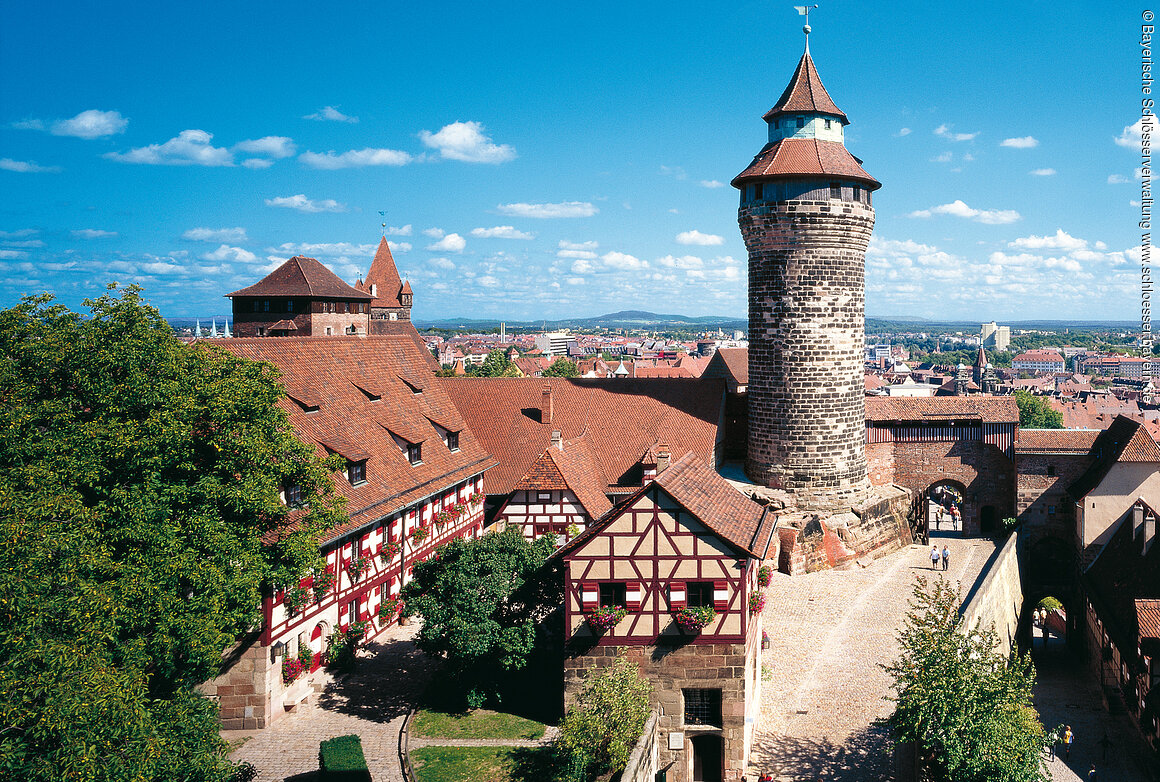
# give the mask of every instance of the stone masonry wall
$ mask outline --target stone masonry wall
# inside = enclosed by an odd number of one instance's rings
[[[799,507],[836,508],[867,488],[863,365],[865,252],[874,222],[874,209],[856,201],[794,201],[744,203],[737,216],[749,255],[749,439],[746,468],[750,478],[764,485],[794,491]]]
[[[230,666],[217,678],[198,687],[199,692],[218,701],[222,729],[257,729],[267,727],[276,715],[272,711],[271,694],[282,690],[280,666],[270,662],[270,649],[255,641],[228,651],[224,656]]]
[[[619,656],[633,660],[652,685],[651,704],[658,712],[658,768],[667,769],[668,782],[691,782],[691,737],[706,734],[721,736],[724,741],[725,780],[740,780],[747,764],[752,725],[747,732],[746,707],[751,705],[755,711],[759,703],[760,671],[759,633],[755,633],[749,645],[740,643],[670,646],[596,646],[589,649],[571,649],[564,659],[565,708],[570,707],[584,683],[584,674],[597,668],[609,666]],[[685,726],[682,689],[721,689],[722,723],[721,728]],[[669,733],[683,733],[683,747],[679,750],[669,750]]]
[[[1018,466],[1017,483],[1016,514],[1032,544],[1045,537],[1056,537],[1063,541],[1074,542],[1075,534],[1074,501],[1066,495],[1067,487],[1081,476],[1093,461],[1088,454],[1018,454],[1017,459]]]

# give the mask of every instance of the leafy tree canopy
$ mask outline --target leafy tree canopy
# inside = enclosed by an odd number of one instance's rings
[[[576,363],[564,357],[561,357],[554,360],[541,374],[545,377],[563,377],[570,378],[579,376],[579,370]]]
[[[649,682],[641,674],[637,665],[624,657],[616,659],[612,665],[591,676],[577,696],[576,705],[567,713],[561,726],[559,741],[573,759],[573,765],[586,767],[587,778],[624,769],[633,747],[643,732],[650,713],[649,700],[651,689]]]
[[[338,519],[340,506],[324,464],[292,434],[284,413],[274,405],[281,395],[274,368],[234,357],[220,349],[180,344],[155,310],[142,304],[136,287],[117,291],[85,303],[90,313],[84,318],[40,295],[0,313],[0,725],[0,767],[8,778],[35,780],[212,780],[229,773],[213,703],[194,694],[194,686],[217,675],[223,651],[258,622],[261,594],[271,584],[291,584],[320,560],[315,534]],[[300,484],[305,504],[292,530],[278,491],[288,483]],[[277,541],[263,546],[263,534]]]
[[[402,591],[406,614],[422,615],[423,623],[415,642],[427,654],[446,658],[446,672],[461,686],[461,693],[474,708],[488,695],[499,695],[498,676],[523,669],[534,649],[538,626],[562,603],[562,581],[546,561],[555,548],[555,536],[548,535],[529,543],[515,527],[501,533],[486,535],[476,540],[454,540],[439,548],[433,558],[414,564],[413,579]]]
[[[1046,397],[1036,396],[1025,390],[1017,390],[1014,394],[1020,413],[1020,426],[1026,428],[1053,429],[1064,429],[1062,413],[1052,408]]]
[[[932,756],[936,778],[961,782],[1045,782],[1049,779],[1041,760],[1041,753],[1049,739],[1030,700],[1035,674],[1029,655],[1008,658],[998,651],[998,638],[993,630],[964,627],[957,595],[947,581],[939,579],[930,584],[920,576],[904,628],[898,633],[903,653],[899,659],[884,669],[893,676],[897,707],[891,718],[898,740],[915,742],[925,755]]]
[[[518,377],[520,373],[513,363],[508,359],[506,351],[497,348],[491,351],[482,363],[478,365],[469,365],[467,369],[468,374],[472,376],[489,377]]]

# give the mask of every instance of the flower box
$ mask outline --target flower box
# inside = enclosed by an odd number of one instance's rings
[[[282,664],[282,678],[284,685],[289,685],[299,677],[306,668],[298,657],[285,659]]]
[[[370,558],[366,556],[358,556],[350,561],[347,566],[348,573],[352,581],[356,581],[364,575],[370,567]]]
[[[306,590],[300,587],[296,587],[286,591],[284,600],[286,609],[291,616],[297,614],[309,603],[309,595]]]
[[[316,602],[321,602],[322,600],[334,585],[336,578],[333,572],[329,570],[322,570],[314,575],[313,592],[314,598]]]
[[[620,622],[627,615],[627,611],[624,607],[618,606],[601,606],[588,613],[586,619],[590,627],[597,632],[604,632],[610,629]]]
[[[749,594],[748,603],[750,613],[754,614],[758,614],[763,612],[765,606],[766,598],[764,593],[755,589]]]
[[[380,552],[380,559],[384,564],[388,564],[398,557],[402,549],[402,543],[389,540],[382,548]]]
[[[692,634],[699,633],[702,629],[713,621],[716,616],[716,611],[712,607],[705,606],[701,607],[685,607],[676,612],[674,617],[683,632]]]
[[[757,582],[759,586],[763,588],[768,587],[771,582],[773,569],[769,566],[763,566],[759,568],[757,576]]]

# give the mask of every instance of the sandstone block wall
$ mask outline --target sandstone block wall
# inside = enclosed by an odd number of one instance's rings
[[[244,729],[249,730],[267,727],[277,715],[272,708],[272,697],[283,689],[280,665],[270,662],[270,649],[255,641],[226,652],[225,658],[231,664],[218,678],[199,686],[199,692],[218,701],[222,729]]]
[[[1073,543],[1075,536],[1075,514],[1074,501],[1066,493],[1067,487],[1081,476],[1092,463],[1089,455],[1037,455],[1018,454],[1017,459],[1018,466],[1017,483],[1016,514],[1032,544],[1046,537],[1054,537]]]
[[[1024,595],[1020,559],[1021,544],[1018,535],[1012,534],[1007,540],[996,559],[985,573],[981,585],[962,607],[965,628],[970,629],[979,624],[985,628],[993,627],[999,636],[1000,650],[1004,655],[1009,655],[1015,645],[1017,629],[1023,606]]]
[[[864,335],[864,256],[874,222],[874,209],[860,202],[795,200],[743,203],[737,216],[749,255],[749,418],[746,469],[752,479],[766,486],[794,491],[800,507],[837,507],[868,486],[865,443],[863,363]]]

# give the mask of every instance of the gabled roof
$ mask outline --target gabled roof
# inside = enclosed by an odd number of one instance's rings
[[[869,397],[865,399],[866,418],[867,422],[974,420],[986,423],[1017,423],[1019,419],[1018,404],[1013,396],[972,395],[955,397]]]
[[[857,159],[840,142],[806,138],[784,138],[765,145],[746,169],[735,177],[731,183],[734,187],[741,187],[745,182],[776,177],[791,177],[796,178],[816,176],[832,177],[863,182],[871,191],[880,188],[881,184],[864,170]]]
[[[370,300],[371,296],[348,285],[316,259],[295,255],[255,284],[226,295],[227,298],[242,297],[276,296],[283,297],[291,296]]]
[[[327,532],[321,544],[398,511],[490,468],[495,462],[468,429],[448,396],[428,371],[420,348],[406,336],[319,339],[292,337],[276,339],[255,338],[223,340],[212,343],[236,355],[273,364],[281,371],[281,382],[289,396],[310,401],[309,411],[288,398],[279,402],[299,438],[315,446],[320,456],[334,451],[356,462],[366,458],[366,482],[352,487],[343,476],[335,476],[336,491],[346,497],[349,522]],[[424,441],[421,464],[411,465],[391,435],[390,429]],[[441,440],[431,420],[460,431],[458,452],[449,450]],[[416,395],[401,378],[423,376],[424,392]],[[370,399],[361,389],[373,390],[378,399]],[[331,382],[319,383],[318,378],[331,378]]]
[[[436,378],[483,445],[500,463],[487,477],[488,494],[508,494],[550,444],[552,430],[559,430],[566,441],[584,434],[595,463],[608,482],[603,491],[613,485],[639,486],[642,479],[639,457],[656,441],[667,443],[675,454],[693,450],[700,458],[711,462],[718,440],[722,438],[724,387],[720,380],[667,378],[610,380],[553,378]],[[541,422],[544,386],[550,386],[553,401],[551,423]]]
[[[595,536],[654,486],[659,487],[683,508],[693,515],[711,532],[737,549],[764,560],[772,539],[777,517],[771,507],[759,505],[738,491],[691,452],[687,452],[666,470],[624,499],[603,516],[592,523],[582,533],[556,552],[556,556],[564,556],[585,541]]]
[[[1097,430],[1082,430],[1020,429],[1015,449],[1019,453],[1066,453],[1087,454],[1101,432]]]
[[[777,116],[787,113],[816,113],[827,114],[838,117],[845,124],[849,124],[848,118],[835,104],[823,86],[809,52],[805,51],[789,83],[776,103],[762,118],[768,122]]]
[[[719,378],[731,379],[738,385],[748,385],[748,348],[719,348],[714,355],[701,376],[708,378],[712,377]]]
[[[408,284],[405,289],[397,270],[387,239],[383,236],[365,280],[355,285],[357,289],[370,295],[371,285],[375,286],[375,293],[371,307],[403,307],[399,296],[404,293],[412,293]]]
[[[571,490],[591,520],[597,519],[609,510],[612,506],[603,490],[608,482],[601,473],[584,435],[578,438],[563,442],[561,447],[549,445],[524,476],[515,485],[515,490]]]
[[[1117,416],[1110,426],[1095,439],[1091,450],[1094,460],[1086,472],[1068,488],[1068,493],[1079,501],[1100,484],[1114,465],[1119,462],[1160,462],[1160,448],[1141,422],[1133,420],[1125,416]]]

